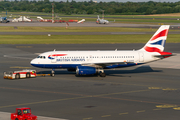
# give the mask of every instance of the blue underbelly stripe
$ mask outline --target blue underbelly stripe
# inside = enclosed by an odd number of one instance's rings
[[[31,64],[32,66],[42,68],[52,68],[56,69],[67,68],[76,68],[77,66],[81,66],[81,64]],[[136,63],[138,64],[134,63],[130,63],[128,64],[124,64],[112,65],[104,67],[104,69],[118,68],[123,67],[127,67],[137,65],[143,64],[141,63]]]

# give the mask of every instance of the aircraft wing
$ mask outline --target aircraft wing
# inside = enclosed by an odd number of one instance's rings
[[[105,62],[100,63],[102,62],[96,63],[85,63],[81,65],[83,66],[89,66],[97,68],[103,68],[107,66],[118,65],[124,65],[132,63],[135,63],[133,62],[129,62],[123,61],[125,62],[111,62],[103,63]]]

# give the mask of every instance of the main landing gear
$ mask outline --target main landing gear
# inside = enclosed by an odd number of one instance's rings
[[[102,77],[106,77],[106,74],[105,74],[103,69],[99,69],[98,72],[99,70],[99,76]]]
[[[52,77],[56,76],[55,75],[55,69],[52,69],[51,74]]]
[[[106,74],[104,73],[100,73],[100,77],[106,77]]]

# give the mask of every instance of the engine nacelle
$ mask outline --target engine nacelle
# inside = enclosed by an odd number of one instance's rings
[[[76,70],[76,74],[79,75],[93,75],[99,72],[95,69],[97,68],[86,66],[77,66]]]

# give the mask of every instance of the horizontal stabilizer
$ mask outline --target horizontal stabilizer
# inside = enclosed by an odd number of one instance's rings
[[[154,57],[162,58],[166,58],[171,56],[175,56],[177,54],[173,54],[168,52],[161,52],[160,54],[162,55],[154,55]]]

